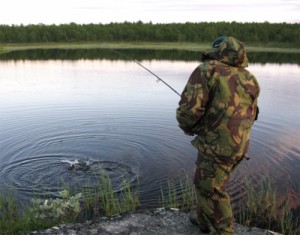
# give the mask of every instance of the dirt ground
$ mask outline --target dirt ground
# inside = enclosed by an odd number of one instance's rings
[[[145,211],[129,213],[128,214],[111,218],[100,218],[83,223],[69,224],[65,224],[53,227],[53,228],[42,231],[31,232],[27,235],[99,235],[97,234],[106,235],[183,235],[196,235],[202,234],[198,228],[190,222],[187,214],[174,209],[175,210],[167,210],[162,208],[149,211]],[[270,231],[254,228],[245,227],[235,223],[235,235],[272,235],[279,234]]]

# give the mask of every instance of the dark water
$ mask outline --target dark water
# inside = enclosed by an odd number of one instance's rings
[[[144,207],[158,206],[161,187],[166,187],[168,179],[176,179],[185,174],[193,174],[196,151],[190,144],[192,138],[185,136],[177,126],[175,114],[179,97],[161,82],[157,82],[153,76],[134,63],[122,59],[98,58],[55,59],[51,56],[46,59],[30,58],[2,58],[0,65],[0,150],[0,189],[12,187],[17,190],[21,198],[29,198],[33,195],[54,194],[62,188],[60,182],[64,181],[71,185],[85,184],[98,177],[100,168],[105,168],[118,191],[123,179],[128,178],[134,186],[140,180],[140,196]],[[249,68],[256,76],[261,86],[261,94],[259,100],[260,111],[259,120],[254,124],[249,154],[251,160],[242,162],[229,183],[228,187],[235,201],[244,195],[240,187],[242,179],[246,174],[257,183],[269,175],[279,192],[287,192],[293,207],[298,207],[300,202],[300,66],[296,63],[282,63],[260,63],[250,64]],[[180,93],[183,88],[189,75],[198,64],[197,60],[152,59],[143,59],[142,64],[149,68],[172,86]],[[68,171],[69,162],[76,159],[87,161],[91,167],[88,171]]]

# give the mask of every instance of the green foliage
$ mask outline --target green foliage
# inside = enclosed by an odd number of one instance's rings
[[[182,208],[184,208],[184,210],[188,211],[193,208],[196,202],[195,189],[194,184],[192,184],[192,182],[191,178],[187,175],[185,177],[180,179],[180,187],[182,190]]]
[[[8,234],[14,234],[14,233],[19,226],[18,224],[19,216],[17,208],[17,201],[15,192],[7,194],[8,193],[2,193],[0,199],[0,231],[7,231]]]
[[[112,183],[110,179],[104,170],[101,170],[101,176],[100,193],[101,208],[103,209],[105,215],[110,216],[117,215],[121,211],[119,202],[117,197],[113,190]]]
[[[121,192],[120,199],[120,203],[121,213],[125,212],[132,211],[136,210],[140,205],[139,197],[138,192],[138,188],[137,191],[132,191],[132,189],[128,180],[124,180],[122,184],[123,189],[125,189]],[[139,186],[139,181],[138,184]]]
[[[66,189],[58,193],[58,198],[54,199],[46,199],[44,202],[40,199],[33,199],[31,205],[29,209],[34,219],[41,219],[49,221],[59,221],[63,223],[73,221],[75,220],[80,211],[80,200],[83,194],[79,193],[74,196],[70,196],[68,191]]]
[[[234,204],[233,207],[241,208],[235,216],[238,223],[246,226],[259,227],[263,229],[267,229],[285,234],[286,235],[291,235],[300,234],[300,220],[292,217],[291,210],[288,201],[284,202],[279,208],[278,204],[278,200],[276,192],[272,186],[270,180],[262,181],[258,189],[252,185],[252,184],[247,178],[245,181],[246,196],[247,194],[246,200],[238,203],[238,205]],[[179,181],[179,185],[174,182],[176,181],[168,181],[168,186],[166,192],[161,188],[160,206],[168,208],[179,208],[185,211],[189,211],[194,206],[196,201],[195,196],[195,189],[190,177],[186,176],[186,178],[181,178]]]
[[[189,211],[195,204],[196,200],[195,193],[195,189],[190,177],[187,174],[185,177],[181,177],[179,180],[179,184],[176,185],[175,181],[170,181],[169,179],[168,183],[167,192],[164,192],[162,188],[161,189],[160,205],[161,207],[172,208],[179,208],[184,211]]]
[[[18,234],[22,234],[27,232],[41,229],[50,227],[55,225],[61,223],[73,222],[77,216],[80,210],[80,206],[79,199],[82,197],[80,193],[74,196],[70,196],[68,190],[64,190],[59,193],[59,198],[53,199],[50,198],[45,200],[35,199],[32,200],[31,203],[20,205],[17,202],[17,196],[15,192],[9,193],[2,193],[0,197],[0,230],[3,234],[12,235]]]
[[[97,184],[92,184],[88,187],[79,187],[75,189],[81,191],[73,196],[70,195],[70,191],[66,189],[59,192],[57,198],[48,197],[44,200],[36,198],[32,199],[30,203],[19,205],[17,201],[17,196],[15,192],[6,194],[2,193],[0,195],[0,234],[15,235],[48,228],[61,223],[79,222],[87,219],[91,219],[100,216],[112,216],[137,209],[140,203],[139,202],[138,193],[131,188],[129,180],[123,180],[121,193],[115,193],[110,179],[104,170],[101,170],[101,176]]]
[[[139,205],[139,200],[136,192],[132,192],[130,184],[128,180],[124,179],[122,185],[123,189],[120,195],[119,196],[115,193],[114,192],[111,180],[104,170],[101,170],[101,177],[102,181],[100,187],[100,192],[101,207],[103,211],[106,216],[111,216],[116,215],[121,213],[136,210]]]
[[[140,205],[138,192],[139,188],[139,180],[138,183],[137,188],[133,189],[128,179],[123,179],[122,185],[122,189],[119,193],[114,190],[112,182],[109,176],[105,170],[101,168],[100,174],[101,176],[99,180],[89,184],[95,186],[83,187],[81,189],[84,198],[82,207],[81,216],[81,220],[91,219],[100,216],[106,216],[110,217],[116,215],[126,212],[136,210]]]
[[[270,179],[265,179],[267,180],[261,182],[258,188],[254,187],[248,179],[246,179],[245,184],[247,195],[245,202],[242,201],[240,206],[241,210],[239,212],[237,216],[239,223],[248,226],[253,226],[267,229],[283,233],[283,234],[288,235],[300,234],[299,225],[299,221],[293,221],[290,207],[288,201],[285,201],[281,207],[277,206],[278,198],[276,192],[272,187]]]
[[[69,190],[62,190],[56,199],[49,198],[45,200],[34,199],[28,204],[18,204],[16,192],[1,192],[0,197],[0,232],[7,235],[15,235],[48,228],[57,224],[83,220],[87,219],[86,214],[91,218],[103,215],[110,216],[129,211],[134,211],[139,207],[140,203],[137,191],[133,190],[128,180],[124,180],[122,184],[122,191],[119,193],[114,192],[111,180],[105,171],[101,169],[101,177],[95,186],[77,188],[82,192],[71,196]],[[300,234],[299,221],[292,218],[290,207],[287,200],[278,207],[278,199],[275,191],[268,180],[262,182],[259,188],[254,188],[250,180],[245,181],[247,197],[243,203],[238,205],[241,209],[236,217],[238,223],[248,226],[255,226],[280,232],[287,235]],[[168,186],[166,191],[161,190],[161,206],[169,208],[180,208],[181,210],[188,211],[195,205],[195,189],[190,177],[186,176],[179,179],[179,183],[176,181],[168,181]],[[81,214],[84,218],[79,218]]]
[[[140,21],[138,22],[111,23],[109,24],[75,24],[75,23],[56,25],[46,25],[42,24],[34,25],[0,25],[0,43],[30,43],[53,42],[91,42],[95,41],[100,42],[124,41],[167,42],[212,42],[217,36],[224,35],[233,36],[244,42],[255,43],[264,43],[269,42],[286,43],[287,45],[300,46],[300,23],[291,24],[283,23],[253,23],[221,22],[180,23],[162,24],[143,23]]]
[[[105,170],[101,168],[100,176],[101,176],[99,181],[93,182],[94,187],[88,187],[83,190],[83,194],[84,200],[82,213],[84,218],[87,219],[97,216],[102,216],[104,215],[110,217],[122,213],[136,210],[140,204],[139,200],[138,189],[133,190],[128,179],[123,179],[121,192],[115,192],[113,187],[112,182]]]

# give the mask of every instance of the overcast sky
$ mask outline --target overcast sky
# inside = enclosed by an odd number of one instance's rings
[[[125,22],[123,21],[135,22],[140,20],[144,22],[160,23],[185,22],[208,22],[225,21],[229,22],[233,21],[242,22],[262,22],[267,21],[272,23],[277,22],[300,23],[300,0],[249,0],[245,1],[241,0],[176,0],[8,0],[1,3],[0,24],[17,24],[58,24],[74,22],[79,24],[96,23]]]

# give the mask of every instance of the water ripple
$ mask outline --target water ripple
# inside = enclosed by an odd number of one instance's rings
[[[0,172],[0,182],[2,187],[15,189],[19,192],[27,196],[56,194],[63,187],[63,183],[67,182],[68,186],[93,186],[89,184],[99,183],[101,180],[101,171],[104,171],[106,175],[110,178],[114,186],[118,186],[114,188],[117,192],[122,189],[121,187],[123,180],[128,180],[134,185],[137,179],[137,172],[133,167],[124,163],[106,160],[100,161],[91,160],[80,156],[76,158],[69,156],[49,155],[28,158],[13,162],[3,167]],[[89,169],[85,170],[71,171],[69,163],[78,159],[81,161],[85,161],[89,163]]]

